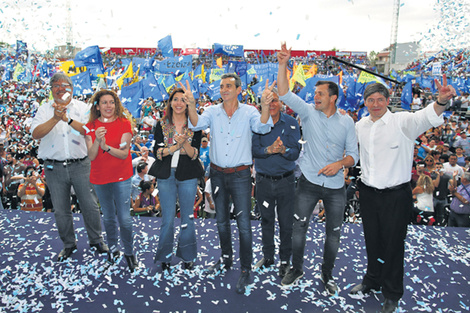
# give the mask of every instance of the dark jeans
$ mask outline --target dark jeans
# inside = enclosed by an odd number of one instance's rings
[[[437,225],[442,225],[444,224],[445,208],[446,204],[447,206],[447,201],[446,199],[442,200],[435,198],[433,199],[434,205],[434,210],[437,223]]]
[[[405,240],[407,232],[407,227],[413,206],[411,187],[409,184],[400,189],[382,192],[378,192],[374,189],[361,184],[360,187],[360,204],[368,262],[367,271],[362,283],[376,289],[381,287],[385,298],[397,301],[403,296],[404,254]]]
[[[451,227],[470,227],[470,215],[468,214],[458,214],[451,210],[449,215],[449,219],[448,226]]]
[[[299,180],[295,194],[296,199],[294,213],[293,235],[292,239],[293,243],[293,268],[302,270],[303,266],[306,235],[312,213],[318,201],[322,199],[324,204],[326,217],[326,236],[324,246],[322,272],[329,277],[332,273],[340,242],[341,228],[344,216],[346,194],[344,187],[337,189],[328,188],[314,184],[309,181],[302,175]]]
[[[226,174],[211,168],[210,173],[212,193],[215,205],[217,225],[218,229],[220,244],[223,258],[233,259],[233,254],[231,238],[230,211],[229,202],[230,196],[234,205],[234,212],[236,219],[239,233],[240,245],[240,261],[242,270],[251,270],[252,260],[252,235],[250,215],[251,207],[251,188],[252,190],[250,168],[237,172]]]
[[[274,239],[276,212],[280,231],[280,258],[281,262],[289,262],[292,252],[292,229],[294,205],[295,181],[295,177],[293,173],[289,176],[278,180],[274,180],[262,176],[258,174],[256,176],[256,198],[261,215],[263,254],[265,259],[269,259],[274,260],[274,254],[275,246]]]

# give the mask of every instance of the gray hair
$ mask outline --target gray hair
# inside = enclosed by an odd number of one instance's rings
[[[383,84],[379,83],[373,83],[369,85],[368,85],[365,90],[364,93],[364,101],[371,95],[378,92],[378,93],[382,95],[387,99],[389,99],[390,96],[389,91]]]
[[[242,83],[240,77],[235,73],[226,73],[221,76],[221,80],[228,78],[232,78],[235,79],[235,86],[236,88],[241,87]]]
[[[464,172],[461,178],[465,179],[466,181],[470,182],[470,172]]]
[[[56,72],[52,77],[50,81],[50,85],[52,86],[55,83],[59,81],[65,81],[73,87],[73,85],[72,81],[69,76],[62,72]]]

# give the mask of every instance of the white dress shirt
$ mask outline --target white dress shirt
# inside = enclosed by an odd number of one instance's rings
[[[436,127],[443,123],[442,115],[437,117],[432,103],[424,109],[414,113],[406,112],[391,113],[389,110],[377,121],[373,122],[370,116],[361,119],[356,125],[356,131],[360,150],[361,176],[362,182],[371,187],[382,189],[393,187],[410,181],[415,139],[425,131],[432,127]]]
[[[59,121],[50,132],[41,139],[38,152],[38,157],[44,160],[47,159],[57,160],[80,159],[87,156],[87,149],[84,136],[74,129],[64,121]],[[80,101],[73,99],[67,107],[67,117],[84,124],[88,122],[90,110],[90,105]],[[39,107],[31,125],[30,133],[33,133],[35,128],[51,119],[54,116],[53,99]]]

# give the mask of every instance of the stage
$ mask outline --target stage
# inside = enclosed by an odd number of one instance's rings
[[[195,220],[198,242],[198,257],[193,271],[184,271],[180,259],[173,258],[171,274],[162,274],[160,264],[153,264],[153,257],[157,244],[161,218],[134,217],[135,250],[142,266],[133,274],[129,273],[124,258],[118,265],[110,266],[106,261],[106,255],[99,255],[90,250],[81,215],[74,214],[79,249],[64,263],[56,263],[57,255],[62,248],[53,215],[49,213],[2,210],[0,214],[0,230],[1,234],[0,257],[1,298],[0,312],[216,312],[379,312],[383,298],[381,292],[362,299],[353,299],[348,294],[349,290],[362,279],[366,265],[366,256],[361,224],[344,224],[340,249],[333,274],[340,289],[338,296],[328,296],[319,278],[324,236],[324,224],[312,222],[308,233],[304,267],[305,274],[297,286],[285,288],[280,285],[281,278],[277,276],[278,264],[269,270],[252,272],[252,282],[244,295],[238,295],[234,289],[239,276],[238,245],[238,233],[233,220],[232,229],[235,255],[233,269],[209,277],[204,270],[221,256],[215,220]],[[462,312],[470,310],[470,228],[446,228],[410,225],[406,244],[405,293],[400,303],[400,312]],[[254,264],[261,258],[261,233],[259,221],[252,221],[253,236]]]

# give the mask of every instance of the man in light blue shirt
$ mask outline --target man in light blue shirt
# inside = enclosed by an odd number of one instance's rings
[[[190,124],[190,128],[195,131],[210,128],[211,138],[210,158],[211,162],[210,176],[212,187],[212,193],[215,203],[217,224],[222,252],[222,257],[217,263],[209,268],[209,272],[215,272],[223,265],[226,270],[232,266],[233,253],[231,239],[229,199],[231,195],[240,236],[240,252],[241,274],[236,287],[237,293],[244,293],[246,285],[250,283],[250,274],[252,262],[252,239],[250,213],[251,209],[251,177],[250,168],[252,164],[252,132],[263,134],[269,132],[273,124],[269,112],[269,102],[272,101],[272,96],[268,99],[264,95],[261,102],[262,110],[261,114],[255,107],[239,102],[238,97],[241,91],[241,81],[237,74],[231,73],[222,75],[220,86],[220,93],[224,103],[208,107],[201,115],[197,114],[193,97],[188,84],[185,94]]]
[[[318,81],[315,91],[314,104],[309,104],[288,90],[289,84],[287,78],[287,63],[290,57],[290,49],[287,50],[284,42],[278,55],[279,68],[278,75],[278,87],[280,99],[300,116],[302,124],[303,137],[305,141],[303,156],[299,163],[302,175],[299,179],[295,197],[293,234],[292,238],[293,266],[282,281],[282,285],[291,285],[303,276],[303,264],[306,235],[313,210],[317,202],[322,199],[325,207],[326,221],[325,229],[326,233],[324,248],[321,278],[327,291],[333,295],[338,292],[338,288],[332,277],[332,272],[339,246],[341,229],[344,213],[346,197],[344,183],[343,168],[355,165],[358,159],[358,149],[354,123],[351,117],[339,113],[336,107],[339,92],[336,84],[330,81]]]

